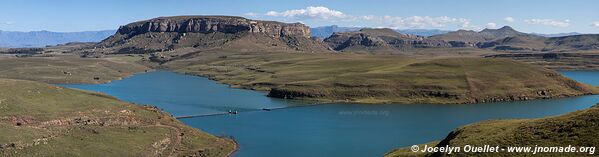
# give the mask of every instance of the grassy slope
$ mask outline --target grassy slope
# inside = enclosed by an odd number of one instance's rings
[[[107,59],[84,58],[80,58],[76,56],[65,56],[61,57],[41,57],[19,58],[0,57],[0,78],[5,78],[31,80],[55,84],[53,83],[103,83],[131,75],[134,73],[141,72],[148,69],[147,67],[134,63],[139,58],[129,57],[119,57]],[[98,76],[98,80],[93,78]]]
[[[516,57],[511,57],[509,58],[521,61],[536,65],[539,65],[550,69],[563,70],[599,70],[599,50],[589,50],[587,51],[577,51],[558,53],[560,57],[554,58],[545,58],[544,55],[523,55]],[[512,53],[512,55],[519,55],[516,53]]]
[[[36,82],[6,79],[0,79],[0,141],[0,156],[129,156],[174,156],[191,155],[224,156],[233,151],[235,145],[232,141],[215,137],[185,125],[161,111],[154,108],[125,103],[106,95],[63,88]]]
[[[186,73],[206,76],[232,86],[262,90],[271,90],[271,96],[334,101],[347,101],[367,103],[387,103],[391,102],[410,103],[466,103],[486,101],[519,100],[556,97],[578,95],[592,92],[592,87],[581,84],[566,78],[552,71],[543,68],[505,59],[458,58],[442,59],[433,59],[421,57],[411,57],[396,55],[323,54],[273,53],[231,53],[221,52],[215,53],[203,52],[189,60],[180,60],[166,64],[167,68]]]
[[[420,152],[414,152],[408,147],[404,147],[406,148],[399,148],[387,153],[384,157],[413,157],[426,156],[427,154]],[[438,145],[439,141],[434,141],[432,142],[431,142],[423,144],[418,144],[419,148],[423,148],[426,146],[424,145],[433,146]]]
[[[541,146],[584,146],[586,147],[599,145],[599,141],[596,137],[596,132],[599,128],[599,105],[587,109],[560,116],[536,119],[497,120],[482,122],[469,125],[459,128],[451,133],[443,140],[437,146],[443,146],[447,145],[452,146],[474,145],[479,146],[486,145],[497,146]],[[452,155],[459,156],[470,156],[474,155],[481,156],[529,156],[533,154],[521,153],[500,153],[472,154],[463,153]],[[434,155],[432,154],[415,154],[409,151],[409,148],[403,148],[392,151],[385,157],[410,156],[414,155],[419,156]],[[586,153],[569,153],[565,154],[553,153],[542,153],[536,155],[543,156],[577,156],[590,155]]]

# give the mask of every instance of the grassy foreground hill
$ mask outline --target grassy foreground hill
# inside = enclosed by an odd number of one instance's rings
[[[184,156],[188,155],[199,156],[226,156],[236,149],[233,141],[213,136],[185,125],[163,112],[155,108],[125,103],[106,95],[54,86],[36,82],[7,79],[0,79],[0,142],[0,156]]]
[[[599,128],[599,105],[596,105],[591,108],[559,116],[545,118],[533,119],[501,120],[495,120],[477,123],[465,126],[457,129],[449,134],[446,138],[439,142],[432,142],[427,145],[447,146],[445,145],[462,147],[466,145],[480,146],[487,145],[504,147],[509,146],[524,146],[565,147],[569,145],[577,147],[594,147],[599,146],[599,141],[596,137],[596,132]],[[447,154],[433,154],[415,153],[406,148],[401,148],[393,151],[384,156],[388,157],[409,156],[447,156]],[[454,153],[450,156],[532,156],[532,153],[510,153],[506,152],[494,153],[465,153]],[[597,154],[590,154],[588,150],[587,152],[567,153],[541,153],[535,155],[539,156],[592,156]]]
[[[13,57],[4,57],[0,56],[0,78],[4,78],[39,81],[47,83],[58,84],[88,83],[92,84],[103,83],[129,76],[135,73],[142,72],[151,68],[135,63],[140,58],[130,57],[93,58],[81,58],[77,56],[38,57],[17,58]]]
[[[437,59],[392,55],[327,54],[289,53],[246,53],[204,52],[186,60],[178,60],[164,64],[167,68],[190,74],[202,75],[233,86],[238,87],[270,91],[269,96],[281,98],[307,99],[329,101],[345,101],[367,103],[470,103],[496,101],[506,101],[551,98],[588,94],[596,92],[595,87],[588,86],[562,76],[556,72],[524,63],[506,59],[472,58],[453,58]]]
[[[546,68],[560,70],[599,70],[599,51],[595,50],[588,51],[561,52],[537,53],[514,53],[496,54],[488,55],[485,57],[502,58],[508,58],[533,64],[542,66]]]

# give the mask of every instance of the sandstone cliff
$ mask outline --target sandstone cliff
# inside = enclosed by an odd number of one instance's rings
[[[246,51],[308,51],[312,52],[317,51],[326,51],[327,47],[319,41],[310,38],[310,28],[300,23],[285,23],[270,21],[265,21],[253,20],[240,17],[228,16],[178,16],[174,17],[161,17],[143,21],[134,22],[119,28],[116,34],[104,40],[96,46],[100,48],[112,48],[111,53],[150,53],[172,51],[180,48],[213,49],[232,47],[236,49],[242,48]]]
[[[485,29],[479,32],[467,30],[460,30],[443,34],[431,36],[432,39],[444,40],[445,41],[461,42],[465,43],[470,46],[475,46],[475,44],[497,40],[509,37],[520,36],[537,36],[524,33],[517,31],[512,28],[508,26],[505,26],[499,29]]]
[[[350,32],[337,32],[324,40],[329,46],[338,51],[363,51],[376,53],[377,52],[383,52],[394,53],[402,50],[406,50],[416,48],[432,48],[451,47],[450,43],[440,40],[436,40],[421,36],[414,35],[402,34],[390,29],[361,29],[360,31]]]
[[[180,16],[176,17],[161,17],[144,21],[135,22],[119,28],[118,33],[121,34],[135,35],[152,32],[166,32],[189,33],[211,33],[215,32],[228,33],[242,33],[246,32],[255,33],[262,33],[275,38],[289,36],[295,36],[310,37],[310,28],[300,23],[294,23],[290,24],[278,22],[252,20],[240,17],[226,16]]]

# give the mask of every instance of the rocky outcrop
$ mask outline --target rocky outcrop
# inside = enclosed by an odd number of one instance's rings
[[[529,34],[517,31],[507,25],[499,29],[485,29],[479,32],[472,31],[460,30],[439,35],[432,36],[431,39],[443,40],[449,42],[455,47],[474,47],[497,50],[498,51],[508,51],[512,52],[523,51],[527,52],[534,51],[564,51],[587,50],[599,50],[599,35],[595,34],[573,35],[569,36],[553,37],[548,38],[543,36],[533,34]]]
[[[518,51],[546,51],[548,46],[543,42],[547,39],[545,37],[526,35],[516,35],[518,36],[507,37],[492,41],[478,43],[476,46],[480,48],[487,48],[499,51],[513,51],[511,52]]]
[[[228,33],[243,33],[247,32],[252,33],[260,33],[265,34],[271,37],[299,36],[310,38],[310,28],[301,23],[292,23],[292,24],[277,22],[252,20],[240,17],[226,16],[181,16],[177,17],[161,17],[144,21],[140,21],[119,27],[118,33],[121,34],[136,35],[151,32],[166,32],[189,33],[211,33],[215,32]]]
[[[559,37],[555,37],[547,39],[545,42],[548,46],[549,47],[551,47],[556,50],[566,51],[571,50],[599,50],[599,34],[587,34],[583,35],[578,35]]]
[[[536,64],[550,69],[559,70],[599,70],[599,54],[594,53],[576,52],[528,52],[526,53],[508,53],[488,55],[484,57],[491,58],[508,58],[525,62],[532,64]]]
[[[193,48],[201,50],[220,49],[227,49],[238,51],[253,51],[257,52],[272,51],[308,51],[312,52],[321,51],[327,51],[327,47],[322,42],[310,38],[310,28],[304,24],[298,23],[286,23],[271,21],[267,21],[253,20],[240,17],[228,16],[178,16],[174,17],[161,17],[143,21],[140,21],[121,26],[115,34],[99,43],[96,47],[102,50],[95,50],[107,53],[134,54],[152,54],[155,56],[183,56],[186,54],[172,54],[180,52],[172,52],[180,48]],[[171,59],[167,58],[159,57],[154,60],[166,61]],[[154,54],[167,51],[169,53]]]
[[[90,52],[82,53],[86,56],[97,57],[106,54],[152,54],[149,60],[163,63],[186,56],[194,52],[219,50],[249,52],[294,52],[298,51],[307,52],[331,52],[332,50],[346,52],[389,53],[397,53],[406,52],[414,49],[429,48],[472,47],[503,51],[518,52],[529,51],[558,51],[599,49],[597,42],[599,39],[597,35],[584,35],[550,38],[519,32],[508,26],[497,29],[485,29],[480,32],[461,30],[431,37],[403,34],[391,29],[374,29],[366,28],[351,32],[337,32],[323,40],[311,38],[311,29],[306,25],[299,23],[286,23],[271,21],[263,21],[231,16],[177,16],[173,17],[161,17],[132,23],[120,27],[115,34],[99,43]],[[194,48],[181,51],[175,51],[182,48]]]
[[[461,42],[466,43],[472,46],[477,45],[475,44],[480,43],[487,42],[497,40],[509,37],[520,36],[537,36],[535,35],[531,35],[517,31],[512,28],[508,26],[505,26],[499,29],[485,29],[479,32],[467,30],[460,30],[443,34],[431,36],[432,39],[442,40],[446,41]]]
[[[497,29],[485,29],[479,32],[479,34],[483,34],[481,35],[488,37],[492,37],[490,38],[486,38],[489,40],[494,40],[508,37],[521,36],[521,35],[526,36],[530,35],[531,34],[528,34],[517,31],[511,27],[509,26],[504,26],[504,27]],[[537,36],[535,35],[531,35],[532,36]]]
[[[599,35],[591,34],[556,37],[552,37],[550,38],[538,35],[519,32],[508,26],[505,26],[499,29],[485,29],[479,32],[463,30],[460,30],[439,35],[432,36],[431,39],[443,40],[449,42],[455,47],[474,47],[497,50],[498,51],[508,51],[512,52],[523,51],[562,51],[585,50],[595,50],[599,49]]]
[[[455,47],[474,47],[504,51],[512,51],[535,50],[540,50],[544,48],[544,43],[545,37],[540,36],[536,35],[519,32],[508,26],[505,26],[499,29],[485,29],[479,32],[467,30],[460,30],[439,35],[431,36],[431,39],[443,40],[451,43]]]
[[[326,43],[335,50],[340,51],[367,51],[371,52],[384,51],[398,51],[416,48],[428,48],[451,47],[453,46],[449,43],[441,40],[436,40],[421,36],[414,35],[402,34],[390,29],[361,29],[360,31],[350,32],[338,32],[325,39],[324,42]]]
[[[599,35],[595,34],[586,34],[584,35],[578,35],[559,37],[555,37],[549,38],[537,36],[529,35],[523,35],[508,37],[501,39],[484,43],[479,44],[479,48],[492,48],[495,50],[508,50],[513,51],[517,50],[536,51],[566,52],[568,51],[591,50],[599,50]]]

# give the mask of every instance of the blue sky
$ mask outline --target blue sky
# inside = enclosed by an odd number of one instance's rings
[[[186,15],[226,15],[243,16],[248,18],[292,22],[302,22],[313,27],[336,24],[342,26],[389,27],[403,29],[421,28],[426,29],[445,29],[449,30],[466,29],[478,30],[486,28],[498,28],[507,24],[518,30],[526,32],[549,33],[571,32],[594,33],[599,33],[599,1],[593,0],[513,0],[491,1],[459,0],[333,0],[326,1],[272,0],[214,0],[210,1],[198,0],[102,0],[95,1],[85,0],[5,0],[0,3],[0,30],[9,31],[31,31],[44,30],[69,32],[78,31],[116,29],[121,25],[140,20],[161,16]]]

